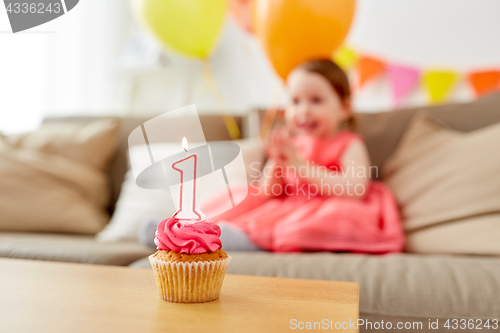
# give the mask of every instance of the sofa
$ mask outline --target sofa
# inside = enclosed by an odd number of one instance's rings
[[[360,286],[360,318],[366,321],[359,329],[363,332],[386,331],[380,326],[373,323],[390,322],[394,328],[398,322],[422,323],[418,330],[422,332],[449,331],[454,319],[484,323],[489,320],[490,327],[500,316],[500,256],[493,253],[446,253],[446,251],[376,255],[345,253],[312,252],[302,253],[275,253],[259,251],[255,252],[230,252],[232,260],[228,270],[228,274],[237,274],[359,282]],[[396,111],[357,115],[357,131],[364,137],[374,166],[382,170],[395,151],[415,115],[424,112],[437,122],[453,130],[468,133],[500,122],[500,94],[496,93],[479,99],[471,103],[438,105],[424,108],[401,109]],[[133,241],[125,242],[97,242],[93,235],[0,232],[0,257],[128,266],[132,269],[150,268],[147,256],[156,250]],[[128,133],[148,119],[136,118],[116,118],[120,123],[120,143],[111,163],[109,175],[112,200],[108,210],[112,215],[127,168],[127,139]],[[229,139],[221,116],[205,115],[200,118],[207,141]],[[246,137],[254,136],[262,112],[248,116],[235,118]],[[58,122],[62,121],[83,122],[93,121],[94,117],[77,117],[73,118],[49,118],[45,122]],[[475,331],[475,326],[466,325],[460,332]],[[429,329],[429,323],[438,321],[438,329]],[[499,147],[500,142],[490,142],[491,147]],[[382,178],[383,171],[372,176]]]

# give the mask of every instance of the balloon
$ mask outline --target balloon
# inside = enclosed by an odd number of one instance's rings
[[[252,0],[229,0],[229,7],[231,15],[237,24],[243,29],[249,33],[253,33],[252,22],[252,12],[251,7]]]
[[[302,62],[318,58],[331,58],[334,51],[343,41],[351,25],[355,9],[355,0],[255,0],[253,16],[255,33],[259,37],[270,60],[278,74],[285,79],[291,70]]]
[[[214,48],[218,40],[219,34],[224,23],[227,6],[226,0],[136,0],[135,9],[140,18],[153,33],[163,44],[172,49],[185,55],[198,58],[204,58],[208,57]]]

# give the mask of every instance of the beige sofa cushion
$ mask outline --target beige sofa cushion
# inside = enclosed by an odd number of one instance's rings
[[[110,121],[101,121],[94,124],[77,128],[66,124],[58,124],[58,126],[43,126],[39,132],[17,136],[0,137],[0,231],[39,232],[56,232],[94,234],[100,231],[110,219],[106,209],[109,199],[108,180],[104,169],[116,144],[116,126]],[[68,126],[75,130],[74,137],[66,131]]]
[[[500,214],[492,214],[488,215],[471,217],[451,223],[446,223],[435,225],[430,228],[424,228],[420,230],[409,233],[407,239],[406,248],[408,252],[421,253],[455,253],[459,254],[463,253],[474,254],[494,254],[498,255],[500,251]]]
[[[105,171],[116,148],[118,139],[119,129],[118,122],[110,119],[84,123],[71,122],[49,123],[43,124],[39,130],[33,132],[7,136],[8,142],[15,148],[24,148],[66,157]]]
[[[0,233],[0,257],[69,262],[95,264],[118,265],[123,266],[153,253],[153,249],[144,246],[136,242],[131,242],[109,243],[105,244],[96,242],[92,236],[80,235],[43,234],[27,233]]]
[[[424,114],[417,114],[411,123],[395,152],[387,162],[383,171],[383,178],[393,191],[400,205],[407,237],[406,251],[417,253],[439,253],[500,254],[500,244],[497,240],[500,233],[500,156],[496,143],[500,142],[500,124],[491,125],[478,130],[466,133],[448,129],[440,125]]]

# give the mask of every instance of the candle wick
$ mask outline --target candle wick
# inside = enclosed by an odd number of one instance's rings
[[[185,152],[187,152],[187,148],[183,148]]]

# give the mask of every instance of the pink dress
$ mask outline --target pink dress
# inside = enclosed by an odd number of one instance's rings
[[[288,185],[286,194],[276,197],[257,195],[260,190],[257,186],[250,186],[248,195],[243,202],[232,209],[210,220],[214,222],[223,221],[246,232],[255,244],[269,251],[289,252],[296,251],[343,251],[371,253],[401,252],[404,245],[404,236],[397,204],[390,190],[381,182],[371,181],[367,188],[365,197],[361,199],[333,196],[314,195],[314,187],[308,191],[307,184],[296,174],[289,172],[284,175],[284,185]],[[307,161],[330,168],[331,171],[345,172],[360,171],[340,164],[341,158],[347,147],[356,140],[363,140],[360,136],[348,131],[343,131],[333,137],[325,139],[305,137],[298,138],[295,143],[300,153]],[[203,205],[202,210],[210,216],[210,210],[221,204],[221,200],[216,197]]]

